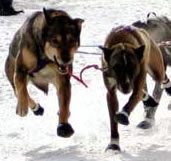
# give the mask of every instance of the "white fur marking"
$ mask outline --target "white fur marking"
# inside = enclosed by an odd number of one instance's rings
[[[145,101],[147,101],[149,97],[148,93],[144,90],[143,91],[144,95],[142,100]]]
[[[155,120],[154,119],[146,118],[145,117],[145,121],[151,124],[154,124]]]
[[[129,117],[128,113],[126,111],[122,111],[120,112],[116,112],[116,114],[120,113],[121,114],[126,115],[124,116]]]
[[[116,80],[114,78],[110,77],[107,78],[107,79],[111,88],[115,86],[116,84]]]
[[[34,112],[38,110],[39,108],[39,104],[35,104],[37,105],[33,108],[32,107],[32,111],[34,111]]]
[[[119,146],[119,139],[111,139],[111,142],[109,143],[114,144]]]
[[[162,89],[169,88],[171,87],[171,82],[169,81],[166,83],[162,83],[161,87]]]

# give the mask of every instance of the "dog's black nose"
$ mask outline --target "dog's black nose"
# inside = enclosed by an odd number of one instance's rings
[[[69,61],[70,63],[70,58],[66,56],[64,57],[62,57],[62,60],[66,65]]]
[[[67,65],[71,64],[73,59],[69,56],[68,55],[66,56],[62,56],[61,59],[63,64],[67,64]]]
[[[126,83],[122,84],[122,89],[123,93],[129,93],[131,88],[130,89],[130,85],[127,81]]]

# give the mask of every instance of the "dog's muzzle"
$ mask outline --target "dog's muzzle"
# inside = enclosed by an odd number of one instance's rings
[[[128,83],[124,83],[126,84],[119,85],[119,89],[122,93],[127,94],[131,92],[132,88],[130,84]]]
[[[54,55],[54,59],[56,64],[58,68],[59,73],[63,75],[68,74],[71,66],[72,64],[72,62],[64,64],[60,64],[57,60],[55,56]]]

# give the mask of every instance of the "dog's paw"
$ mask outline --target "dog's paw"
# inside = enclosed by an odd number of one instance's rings
[[[144,99],[143,102],[144,106],[150,107],[154,107],[158,106],[158,102],[155,101],[154,98],[148,95],[148,97],[145,101]]]
[[[129,125],[129,123],[128,114],[125,112],[120,112],[116,113],[116,114],[114,118],[115,121],[123,125]]]
[[[149,120],[144,120],[140,122],[137,126],[137,128],[144,129],[149,129],[153,127],[154,125],[154,119],[147,119]]]
[[[28,107],[22,107],[18,105],[17,104],[16,113],[16,114],[22,117],[26,116],[28,113]]]
[[[73,135],[74,133],[74,131],[72,127],[69,123],[60,123],[57,128],[57,135],[61,137],[67,138]]]
[[[111,150],[116,151],[121,151],[120,146],[116,144],[109,144],[106,149],[105,151]]]
[[[33,113],[37,116],[40,115],[41,117],[44,113],[44,111],[43,106],[42,108],[40,104],[36,104],[38,105],[33,109],[32,108]]]

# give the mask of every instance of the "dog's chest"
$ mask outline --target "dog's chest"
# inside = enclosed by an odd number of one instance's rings
[[[36,82],[49,83],[53,83],[53,85],[56,81],[58,74],[59,76],[58,71],[56,65],[50,64],[47,65],[43,68],[37,72],[32,74],[33,76],[31,78],[32,80],[36,80]]]

